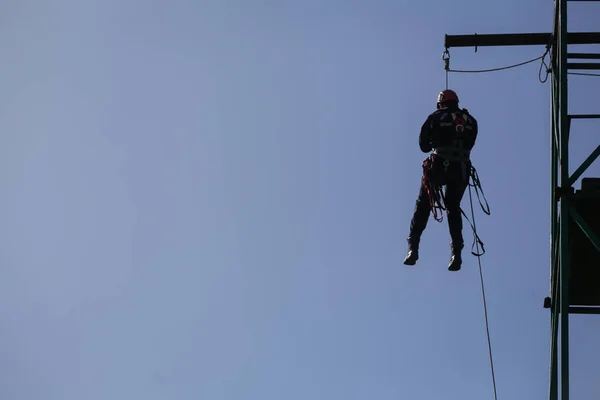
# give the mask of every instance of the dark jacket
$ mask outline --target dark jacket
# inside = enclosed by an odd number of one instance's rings
[[[476,119],[465,109],[461,109],[457,107],[436,110],[428,116],[421,129],[419,137],[419,143],[420,149],[424,152],[434,152],[450,160],[469,159],[471,149],[474,147],[478,132],[478,125]]]

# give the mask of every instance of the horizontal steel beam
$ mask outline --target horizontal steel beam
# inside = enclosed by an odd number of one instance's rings
[[[487,46],[510,46],[533,45],[546,45],[550,43],[552,34],[548,33],[523,33],[519,34],[486,34],[464,35],[445,35],[445,48],[456,47],[471,47],[478,46],[482,47]]]
[[[600,114],[576,114],[572,115],[569,115],[569,118],[574,119],[600,119]]]
[[[600,70],[600,63],[567,63],[567,68],[571,70]]]
[[[445,42],[444,44],[446,48],[455,47],[476,47],[499,46],[516,46],[539,45],[547,45],[552,44],[553,40],[552,33],[520,33],[516,34],[483,34],[461,35],[445,35]],[[568,34],[568,44],[600,44],[600,32],[573,32]]]
[[[568,52],[567,57],[573,59],[600,59],[600,53],[569,53]]]
[[[580,307],[572,306],[570,307],[569,308],[569,313],[572,314],[600,314],[600,307]]]

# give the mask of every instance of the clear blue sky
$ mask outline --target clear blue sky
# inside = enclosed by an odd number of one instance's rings
[[[0,13],[0,152],[0,272],[0,398],[8,400],[88,400],[175,399],[238,400],[491,399],[492,392],[477,260],[468,254],[461,272],[448,273],[449,237],[446,223],[431,221],[424,235],[419,266],[411,269],[401,264],[424,157],[417,145],[418,130],[445,84],[442,57],[444,34],[473,33],[548,32],[552,29],[552,0],[493,2],[466,0],[447,2],[380,0],[234,1],[224,0],[116,1],[39,1],[5,0]],[[493,213],[488,218],[478,209],[477,224],[487,252],[483,258],[499,398],[515,400],[545,399],[548,391],[550,313],[541,306],[549,291],[550,85],[538,82],[538,63],[503,72],[451,76],[451,85],[480,123],[480,135],[473,157]],[[571,326],[573,399],[600,398],[599,317],[574,315]],[[540,56],[544,48],[451,49],[452,67],[472,69],[503,66]],[[598,112],[599,78],[571,77],[571,112]],[[597,143],[598,123],[577,122],[573,130],[572,161],[582,161]],[[597,31],[600,5],[572,4],[571,31]],[[471,233],[465,228],[466,246],[471,246]],[[599,176],[597,165],[588,174]]]

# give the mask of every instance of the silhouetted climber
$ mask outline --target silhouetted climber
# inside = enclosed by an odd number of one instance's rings
[[[461,253],[464,246],[462,231],[462,218],[460,204],[465,191],[468,185],[471,168],[470,152],[474,146],[478,131],[477,120],[464,109],[460,109],[458,96],[453,90],[445,90],[439,93],[437,100],[437,110],[428,116],[420,131],[419,140],[420,149],[425,153],[432,152],[423,163],[423,175],[420,189],[413,216],[411,220],[408,241],[408,252],[404,260],[405,265],[415,265],[418,258],[418,253],[421,236],[426,227],[430,212],[435,211],[436,203],[443,200],[447,214],[451,244],[451,260],[448,268],[451,272],[460,270],[462,262]],[[445,186],[445,193],[440,189]]]

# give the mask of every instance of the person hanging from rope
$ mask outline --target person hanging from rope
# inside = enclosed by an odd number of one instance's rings
[[[448,269],[453,272],[461,269],[462,261],[461,252],[464,246],[462,231],[462,218],[460,204],[469,182],[472,167],[470,155],[478,134],[478,122],[466,109],[459,108],[459,100],[455,91],[446,89],[439,93],[437,100],[437,110],[430,114],[422,126],[419,136],[419,145],[422,152],[431,154],[423,163],[423,174],[419,193],[411,220],[408,240],[408,252],[404,260],[404,265],[415,265],[417,260],[421,236],[426,227],[431,212],[436,220],[442,222],[441,213],[445,210],[447,214],[450,237],[451,257]],[[445,186],[445,192],[441,189]],[[440,218],[437,217],[440,210]]]

